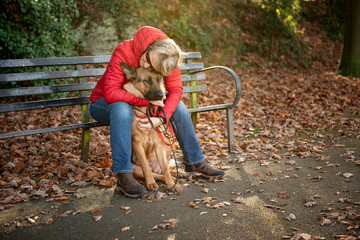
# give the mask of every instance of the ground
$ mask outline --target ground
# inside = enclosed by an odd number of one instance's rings
[[[359,146],[360,140],[331,134],[322,136],[303,136],[302,141],[310,143],[323,142],[327,150],[317,149],[316,156],[307,157],[295,156],[283,159],[275,159],[260,163],[254,160],[244,161],[236,155],[232,163],[227,164],[225,177],[214,182],[194,176],[191,180],[182,180],[180,184],[185,190],[179,195],[164,194],[164,188],[148,197],[136,200],[127,198],[110,187],[92,186],[72,188],[68,186],[62,198],[58,197],[30,201],[7,206],[2,212],[1,223],[1,239],[155,239],[290,239],[302,235],[306,239],[356,239],[359,235],[359,219],[360,189],[358,184],[360,179],[359,166],[353,161],[360,158]],[[174,220],[176,224],[164,224],[163,220]],[[214,160],[210,162],[215,166],[219,166],[219,161]]]
[[[226,170],[225,178],[209,181],[194,177],[179,181],[184,190],[180,195],[171,195],[160,191],[144,199],[129,199],[114,191],[115,176],[110,171],[111,157],[108,127],[93,128],[89,163],[79,161],[81,132],[76,130],[9,139],[0,141],[0,183],[1,239],[145,239],[338,239],[359,239],[359,214],[360,190],[358,185],[360,173],[360,78],[338,76],[336,72],[342,44],[332,41],[313,24],[303,22],[305,29],[304,37],[315,57],[307,68],[291,64],[284,58],[276,62],[251,54],[241,56],[242,66],[236,65],[237,61],[227,64],[235,70],[242,82],[242,106],[235,109],[234,113],[236,154],[228,155],[224,111],[199,114],[196,132],[206,158],[212,166]],[[0,115],[2,131],[6,132],[78,122],[80,110],[75,107]],[[234,94],[233,82],[220,71],[208,74],[209,91],[199,96],[201,105],[230,101]],[[176,156],[181,157],[178,146]]]

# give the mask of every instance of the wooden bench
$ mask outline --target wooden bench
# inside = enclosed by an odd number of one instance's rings
[[[23,136],[59,131],[82,128],[81,160],[87,161],[90,141],[90,128],[95,127],[104,126],[105,124],[90,120],[88,107],[90,102],[89,97],[92,90],[95,86],[96,82],[88,82],[89,77],[101,77],[105,71],[104,64],[108,64],[111,56],[89,56],[87,57],[45,58],[31,59],[22,59],[0,60],[0,70],[11,73],[0,74],[0,82],[1,86],[0,93],[0,114],[11,112],[77,105],[81,106],[81,123],[77,124],[60,126],[16,132],[4,133],[0,134],[0,139],[4,139]],[[235,106],[239,106],[239,102],[241,93],[241,85],[238,76],[230,69],[225,67],[219,66],[204,68],[203,63],[197,61],[202,58],[200,52],[190,52],[184,54],[184,64],[181,65],[182,75],[182,80],[186,86],[184,88],[184,94],[189,92],[190,96],[191,105],[189,109],[194,123],[196,122],[196,114],[201,112],[221,110],[226,110],[227,120],[227,125],[228,147],[230,153],[234,153],[234,137],[233,110]],[[213,69],[222,69],[229,73],[235,82],[236,88],[236,96],[232,103],[200,107],[197,106],[197,93],[201,91],[206,91],[208,87],[204,84],[197,84],[197,81],[206,80],[204,72]],[[18,99],[25,99],[27,97],[54,93],[73,93],[71,97],[56,99],[18,102]],[[18,87],[12,87],[21,82],[40,80],[43,81],[50,81],[55,79],[61,80],[62,83],[44,86]],[[65,79],[70,80],[75,83],[63,84]],[[96,68],[83,68],[89,65]],[[10,100],[16,98],[16,103]],[[5,89],[4,86],[11,86]]]

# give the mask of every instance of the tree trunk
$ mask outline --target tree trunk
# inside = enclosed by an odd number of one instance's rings
[[[340,63],[338,71],[340,75],[351,75],[356,77],[360,77],[360,0],[346,0],[346,7],[344,33],[343,49]]]

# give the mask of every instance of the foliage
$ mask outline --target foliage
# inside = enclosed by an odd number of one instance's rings
[[[329,37],[333,40],[340,40],[340,34],[342,30],[342,27],[344,23],[345,7],[345,0],[331,0],[333,1],[329,1],[329,3],[327,6],[328,10],[325,15],[323,20],[322,21],[322,27],[327,33]]]
[[[1,58],[15,58],[61,56],[71,55],[74,46],[72,30],[84,23],[88,30],[94,23],[100,25],[109,17],[114,18],[119,42],[128,39],[140,26],[147,25],[153,26],[161,29],[177,42],[186,51],[201,51],[208,61],[217,62],[232,61],[235,57],[239,62],[241,57],[249,52],[255,52],[261,56],[274,60],[285,57],[291,61],[295,61],[306,67],[309,63],[306,44],[302,40],[302,30],[298,29],[299,15],[301,8],[306,9],[302,13],[301,17],[323,16],[322,25],[332,38],[337,38],[341,25],[341,20],[344,12],[340,6],[345,0],[308,1],[296,0],[218,0],[178,0],[174,1],[160,0],[156,1],[136,0],[101,0],[97,1],[87,0],[67,0],[50,2],[46,0],[6,0],[1,4],[5,10],[1,15],[0,48]],[[75,50],[81,51],[81,43],[77,43]]]
[[[145,25],[150,25],[161,29],[168,34],[169,37],[174,39],[185,51],[193,51],[200,50],[209,60],[209,57],[218,57],[222,58],[242,54],[243,49],[239,28],[234,20],[237,13],[234,11],[232,5],[237,1],[228,1],[222,0],[218,1],[208,0],[197,0],[191,1],[187,0],[169,1],[165,0],[153,1],[136,0],[127,2],[131,7],[130,12],[132,12],[133,22],[138,27]],[[216,53],[220,56],[214,56],[214,51],[221,51]]]
[[[344,21],[345,15],[345,0],[327,0],[323,1],[303,1],[301,5],[302,5],[302,16],[311,21],[315,21],[315,20],[320,22],[323,29],[332,40],[339,40],[341,39]]]
[[[0,59],[17,58],[26,58],[64,56],[68,56],[73,55],[73,44],[72,31],[70,25],[71,19],[77,15],[77,11],[74,0],[51,1],[47,0],[3,0],[0,7],[5,10],[0,16]]]
[[[139,27],[143,25],[150,25],[160,28],[172,38],[186,51],[201,51],[208,61],[215,62],[222,62],[231,61],[235,58],[239,61],[239,57],[250,51],[256,51],[262,56],[272,59],[278,59],[284,56],[307,67],[308,61],[306,54],[306,45],[301,39],[301,32],[297,28],[297,21],[300,9],[300,0],[284,1],[266,0],[258,1],[228,1],[198,0],[190,1],[186,0],[170,1],[160,0],[156,2],[152,1],[136,0],[127,2],[131,9],[133,21]],[[245,34],[250,34],[252,39],[248,41]]]
[[[42,58],[53,57],[70,56],[75,55],[73,51],[74,47],[73,31],[71,27],[71,20],[77,16],[78,12],[75,6],[75,0],[50,1],[48,0],[6,0],[1,3],[1,7],[6,10],[0,16],[0,59],[7,59],[32,58]],[[63,83],[69,83],[74,82],[69,79],[55,80],[12,83],[10,84],[13,88],[18,87],[51,85]],[[59,98],[65,94],[61,94],[53,94],[43,97],[48,99]],[[31,69],[21,69],[22,72],[35,71]],[[10,83],[1,83],[0,85],[7,87]],[[34,100],[31,95],[25,98]],[[6,69],[1,72],[10,72]],[[47,68],[43,68],[42,71],[46,71]]]
[[[240,26],[242,31],[248,36],[244,41],[246,48],[246,52],[251,53],[255,53],[270,60],[282,60],[284,59],[298,63],[305,67],[309,65],[310,58],[307,54],[307,44],[301,39],[302,31],[297,30],[294,26],[295,22],[285,24],[276,12],[284,12],[279,9],[280,5],[275,5],[276,2],[268,1],[268,4],[265,8],[266,5],[238,2],[235,6],[238,11],[244,12],[244,14],[238,16],[237,21]],[[289,18],[287,19],[295,19],[295,17]],[[286,3],[284,6],[286,10]]]
[[[297,20],[296,20],[301,9],[300,6],[300,0],[261,0],[260,3],[262,8],[269,12],[271,12],[273,16],[276,16],[288,29],[293,31],[296,32],[297,30]]]

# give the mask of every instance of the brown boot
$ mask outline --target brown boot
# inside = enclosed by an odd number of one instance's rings
[[[133,173],[118,173],[117,176],[118,177],[116,190],[121,192],[126,196],[131,198],[135,198],[140,197],[145,194],[147,193],[147,192],[146,188],[136,181],[132,174]]]
[[[185,171],[188,172],[192,172],[199,173],[203,176],[207,178],[214,177],[221,177],[225,175],[224,171],[215,169],[213,168],[204,161],[202,162],[197,164],[191,165],[186,165],[185,167]]]

